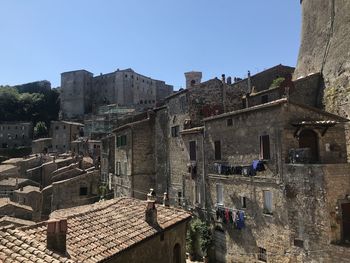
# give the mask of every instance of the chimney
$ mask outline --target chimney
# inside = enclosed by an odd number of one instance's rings
[[[249,70],[248,73],[248,92],[249,94],[252,90],[251,83],[251,75]]]
[[[149,225],[156,226],[158,225],[157,220],[157,210],[155,206],[156,198],[156,194],[154,190],[152,189],[150,189],[150,191],[147,195],[147,205],[145,213],[145,220]]]
[[[230,85],[232,84],[232,79],[233,78],[229,77],[227,79],[227,84]]]
[[[59,220],[51,220],[47,221],[47,249],[60,254],[66,254],[66,248],[67,228],[67,219],[61,219]]]
[[[225,83],[226,81],[226,79],[225,74],[220,75],[222,76],[222,82]]]
[[[168,194],[166,191],[163,196],[163,206],[169,206],[169,199]]]

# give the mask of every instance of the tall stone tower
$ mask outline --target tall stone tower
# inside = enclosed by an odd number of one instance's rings
[[[326,111],[334,113],[346,118],[350,118],[350,0],[301,0],[302,10],[302,30],[301,43],[297,66],[294,75],[294,80],[315,72],[321,72],[324,80],[324,85],[321,89],[323,93],[320,97],[322,98],[322,103]],[[347,124],[348,157],[350,157],[350,128]]]
[[[185,74],[186,82],[186,88],[189,88],[194,85],[197,84],[201,83],[202,76],[202,72],[192,71],[184,73]]]

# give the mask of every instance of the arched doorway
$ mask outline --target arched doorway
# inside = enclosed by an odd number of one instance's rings
[[[181,248],[179,244],[178,243],[174,246],[173,253],[173,263],[181,263]]]
[[[313,162],[319,161],[318,160],[319,155],[318,152],[318,138],[317,133],[310,129],[306,129],[302,131],[301,131],[299,135],[299,148],[309,148],[310,150],[311,157],[310,161]]]

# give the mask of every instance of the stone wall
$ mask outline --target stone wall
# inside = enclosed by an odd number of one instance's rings
[[[95,170],[96,171],[89,172],[64,181],[54,182],[52,185],[52,191],[51,212],[55,210],[88,204],[98,201],[99,197],[98,191],[99,183],[100,176],[99,171]],[[85,192],[82,191],[82,188],[86,188]]]
[[[214,235],[219,236],[221,231],[224,235],[224,239],[220,239],[216,238],[215,246],[216,258],[217,262],[258,262],[257,255],[260,247],[266,249],[268,256],[268,262],[285,262],[288,257],[284,255],[285,250],[291,246],[288,227],[288,218],[285,209],[286,204],[282,187],[275,179],[260,177],[225,176],[209,175],[208,182],[208,204],[211,217],[211,221],[215,230]],[[244,229],[236,229],[232,223],[223,223],[221,219],[217,219],[215,207],[217,200],[217,194],[216,189],[217,185],[223,185],[224,198],[222,208],[227,209],[240,210],[244,211],[246,217]],[[265,213],[263,207],[263,191],[271,191],[273,203],[273,210],[272,214]],[[246,208],[242,207],[241,200],[242,196],[246,198]]]
[[[350,94],[350,51],[349,53],[350,41],[348,37],[350,30],[350,2],[346,0],[341,0],[337,1],[333,0],[310,0],[302,2],[303,19],[302,28],[302,38],[297,67],[295,71],[294,78],[296,79],[302,76],[306,76],[312,73],[320,72],[324,79],[324,85],[322,85],[320,94],[323,99],[323,104],[326,110],[340,115],[346,118],[350,118],[350,104],[349,100]],[[350,154],[350,129],[347,125],[347,139],[348,151]]]
[[[276,66],[268,69],[251,76],[251,88],[254,87],[257,92],[268,89],[271,85],[274,79],[281,77],[286,77],[294,72],[294,68],[282,65],[278,65]],[[247,78],[232,84],[233,87],[241,90],[246,93],[252,92],[250,91],[252,90],[248,90],[248,80]]]
[[[123,184],[118,187],[124,188],[126,191],[129,187],[129,195],[143,199],[150,188],[156,188],[155,177],[155,171],[154,138],[155,132],[154,115],[150,113],[149,117],[146,119],[128,124],[123,128],[115,132],[116,139],[121,136],[126,136],[126,144],[115,148],[116,166],[121,168],[116,168],[117,175],[119,175],[121,179],[117,179],[118,184]],[[124,192],[121,188],[120,195]]]
[[[178,262],[178,261],[174,260],[174,249],[176,244],[178,244],[180,248],[179,252],[179,262],[186,263],[185,251],[186,251],[185,245],[186,243],[185,236],[186,238],[186,223],[181,223],[165,231],[150,238],[143,242],[141,242],[132,247],[132,249],[127,249],[117,254],[116,256],[109,260],[109,262],[117,263],[132,262],[139,263],[143,263],[160,262],[158,263]]]

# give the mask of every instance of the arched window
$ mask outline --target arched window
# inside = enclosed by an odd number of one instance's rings
[[[173,252],[173,263],[181,263],[181,248],[178,242],[174,247]]]
[[[319,156],[318,149],[318,137],[317,133],[310,129],[304,129],[306,130],[302,130],[299,135],[299,148],[309,148],[310,150],[311,155],[311,159],[310,161],[314,162],[318,161]]]

